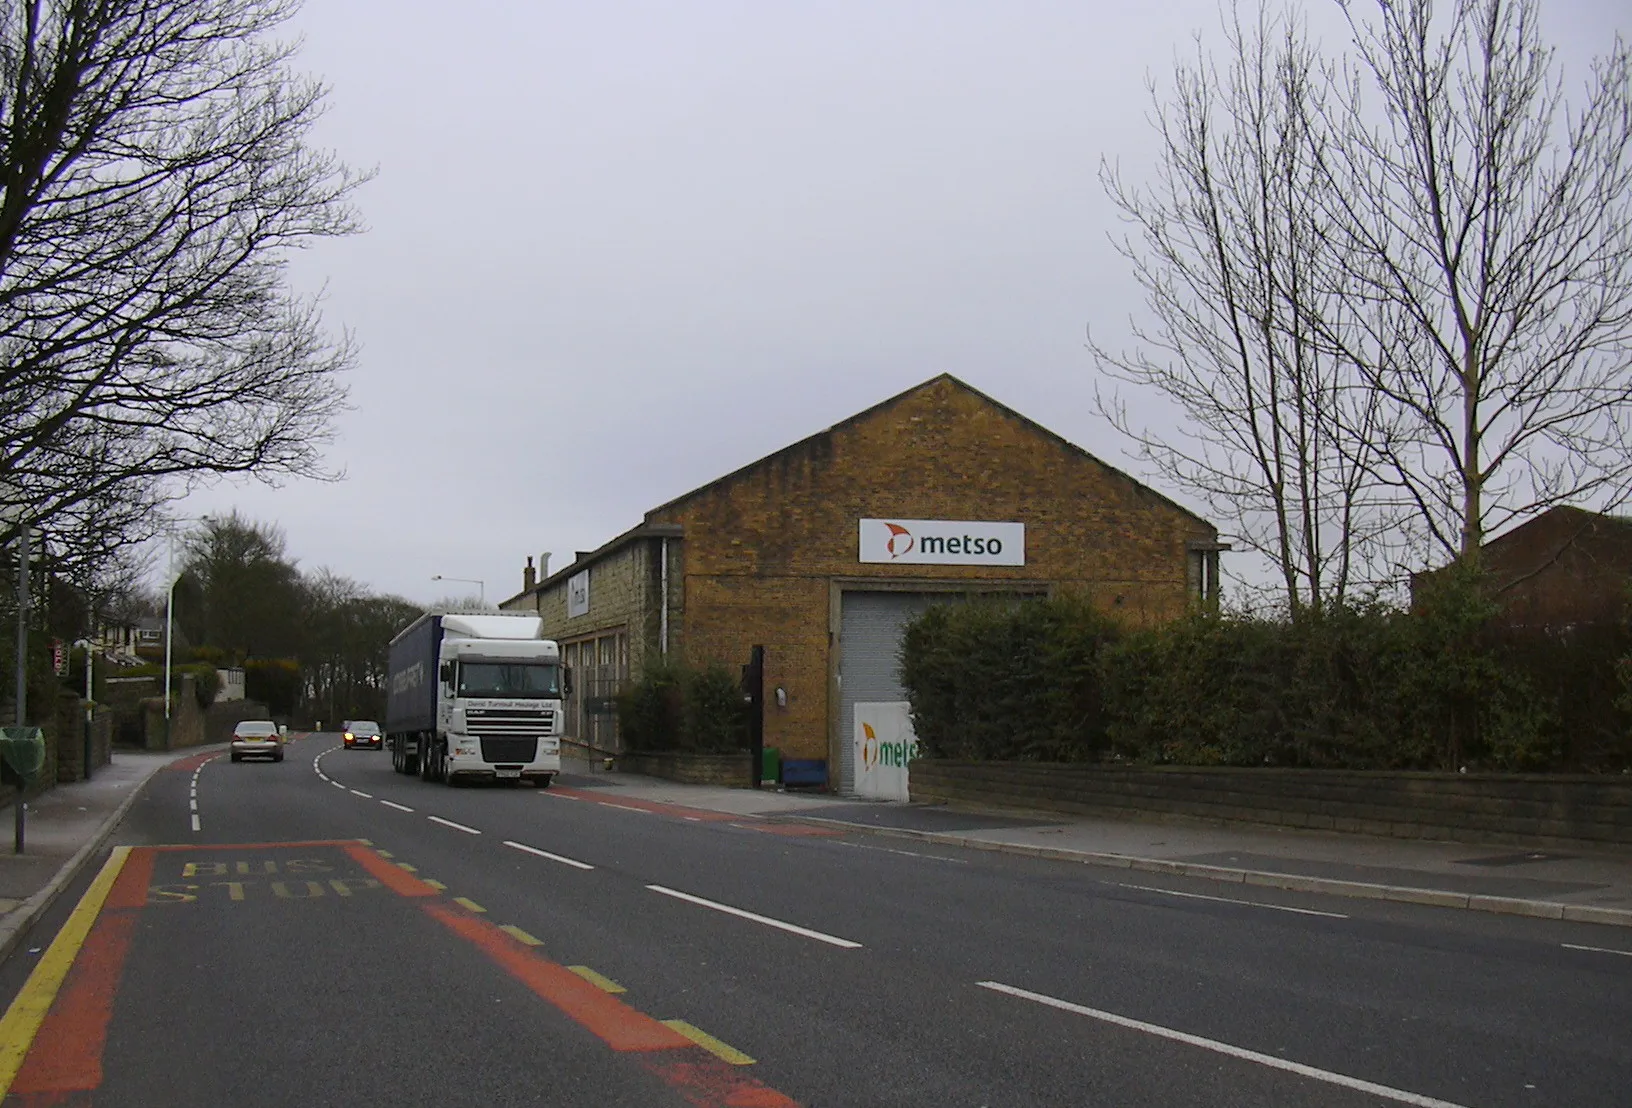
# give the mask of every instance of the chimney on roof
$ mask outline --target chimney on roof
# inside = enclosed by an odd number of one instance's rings
[[[532,557],[528,555],[524,572],[524,578],[523,591],[530,591],[536,587],[537,581],[537,574],[534,566]]]
[[[542,581],[549,577],[549,564],[551,556],[551,551],[545,551],[539,556],[538,563],[538,579]]]

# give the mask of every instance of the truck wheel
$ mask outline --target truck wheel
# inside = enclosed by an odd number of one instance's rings
[[[418,762],[419,775],[421,780],[428,783],[436,780],[435,776],[436,756],[434,740],[421,740]]]

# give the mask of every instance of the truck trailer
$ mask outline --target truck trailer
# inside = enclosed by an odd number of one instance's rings
[[[389,644],[386,739],[395,771],[451,784],[462,781],[521,779],[546,788],[560,770],[560,744],[565,718],[563,699],[570,694],[570,676],[561,665],[559,644],[541,637],[542,621],[535,614],[461,613],[427,613],[403,629]]]

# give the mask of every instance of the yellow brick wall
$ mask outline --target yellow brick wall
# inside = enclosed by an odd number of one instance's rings
[[[1167,620],[1187,607],[1187,540],[1215,541],[1216,530],[1152,491],[951,379],[943,377],[647,515],[647,524],[678,524],[685,530],[684,550],[670,574],[683,580],[671,639],[692,663],[722,662],[736,670],[756,642],[767,646],[767,741],[789,757],[827,758],[837,697],[830,689],[834,670],[833,579],[958,587],[963,584],[1083,590],[1099,605],[1135,623]],[[890,517],[1015,521],[1026,524],[1026,566],[1012,567],[863,564],[858,559],[858,520]],[[786,709],[768,700],[778,684],[789,692]]]

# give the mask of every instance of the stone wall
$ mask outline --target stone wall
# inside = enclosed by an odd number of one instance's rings
[[[911,799],[1125,818],[1155,818],[1338,831],[1406,838],[1632,850],[1632,779],[1619,777],[1453,774],[1184,767],[1130,767],[916,760],[910,766]]]
[[[686,783],[749,787],[752,759],[748,751],[726,754],[706,754],[667,752],[625,752],[617,756],[616,767],[620,771],[656,777]]]

